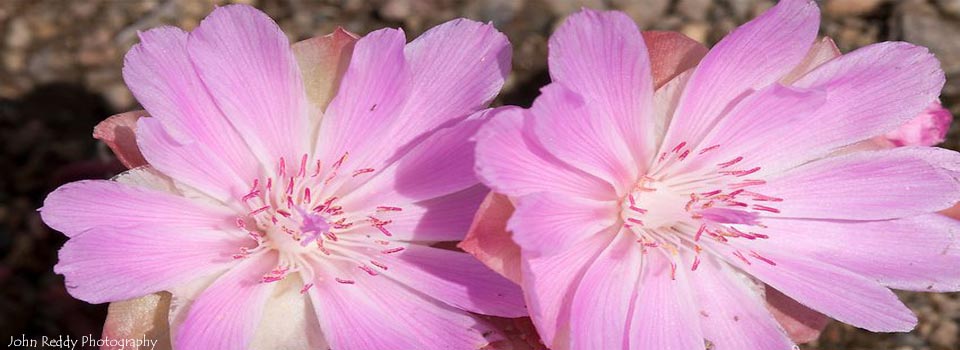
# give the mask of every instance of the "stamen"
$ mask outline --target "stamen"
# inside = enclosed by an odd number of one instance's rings
[[[762,205],[754,204],[752,209],[758,210],[765,211],[773,213],[780,213],[780,210],[776,208],[771,207]]]
[[[399,252],[404,250],[406,248],[402,247],[397,247],[390,249],[382,250],[381,253],[386,254],[391,254]]]
[[[719,143],[701,150],[698,154],[700,154],[701,155],[710,151],[718,149],[720,147]]]
[[[336,276],[335,281],[342,284],[355,284],[355,281],[350,279],[342,279]]]
[[[364,169],[359,169],[353,172],[352,177],[355,177],[363,174],[370,173],[375,171],[375,169],[371,168],[362,168]]]
[[[767,258],[762,256],[754,251],[751,251],[751,256],[755,258],[773,266],[774,266],[778,265],[773,261]]]
[[[725,168],[733,165],[743,160],[743,156],[738,156],[732,160],[725,162],[717,164],[717,166],[721,168]]]
[[[308,290],[314,286],[314,284],[312,283],[306,283],[300,290],[300,294],[305,294]]]
[[[402,211],[402,208],[400,207],[386,206],[379,206],[375,209],[379,212],[399,211]]]

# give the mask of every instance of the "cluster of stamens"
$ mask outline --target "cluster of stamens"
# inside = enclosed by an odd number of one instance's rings
[[[261,278],[262,283],[277,282],[298,271],[305,282],[300,293],[306,293],[316,282],[317,275],[313,269],[318,264],[344,263],[355,266],[370,276],[377,276],[380,272],[388,270],[388,266],[374,258],[378,254],[395,254],[405,249],[400,246],[394,246],[390,239],[393,235],[388,228],[393,221],[381,218],[389,213],[402,211],[402,207],[390,206],[379,206],[370,212],[357,212],[344,209],[339,203],[340,197],[333,195],[335,185],[343,180],[373,174],[376,170],[372,168],[362,168],[340,174],[348,157],[346,153],[326,170],[318,159],[310,168],[308,155],[303,154],[295,173],[287,170],[286,158],[280,157],[275,177],[267,177],[265,181],[255,178],[249,191],[238,199],[245,213],[236,217],[236,226],[245,232],[256,243],[253,248],[242,247],[232,258],[243,259],[267,251],[275,251],[279,257],[277,266]],[[357,282],[353,279],[335,275],[330,278],[340,284],[349,285]]]
[[[760,222],[763,215],[777,214],[781,211],[773,205],[783,199],[759,193],[757,189],[766,184],[765,180],[748,178],[760,171],[760,167],[743,166],[744,157],[738,156],[723,162],[707,164],[710,158],[703,155],[719,149],[721,145],[713,145],[695,151],[682,142],[669,151],[660,153],[647,175],[642,176],[636,185],[622,202],[621,216],[626,227],[636,234],[641,251],[645,254],[651,249],[658,249],[671,258],[671,278],[675,278],[679,258],[684,250],[693,251],[692,271],[696,271],[700,264],[700,253],[711,248],[702,242],[710,239],[715,244],[726,244],[734,239],[754,240],[770,238],[765,234],[754,232],[749,228],[767,228]],[[752,250],[745,252],[734,248],[732,255],[746,264],[751,264],[755,261],[776,265],[773,261]],[[684,169],[680,174],[670,174],[678,169]]]

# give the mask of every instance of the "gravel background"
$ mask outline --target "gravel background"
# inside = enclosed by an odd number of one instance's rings
[[[72,299],[64,290],[62,278],[52,273],[57,251],[66,238],[44,227],[35,211],[45,194],[62,183],[85,178],[107,178],[123,169],[104,147],[90,137],[93,125],[111,114],[136,108],[136,103],[122,81],[120,71],[123,55],[136,40],[136,32],[165,23],[191,29],[220,1],[154,0],[107,1],[27,0],[0,0],[0,345],[6,345],[10,336],[99,335],[106,306],[91,305]],[[731,29],[773,5],[772,0],[511,0],[465,1],[433,0],[340,1],[246,0],[276,19],[293,41],[327,33],[339,25],[360,34],[385,26],[403,26],[411,39],[433,25],[459,16],[493,22],[508,35],[514,46],[513,73],[497,103],[528,105],[548,79],[545,66],[547,36],[565,15],[583,6],[624,10],[645,29],[677,30],[710,45]],[[957,116],[960,110],[960,0],[821,0],[824,15],[821,32],[834,38],[844,52],[883,40],[904,40],[931,47],[949,76],[942,100]],[[959,349],[960,293],[933,294],[901,293],[902,298],[920,315],[920,326],[909,334],[873,334],[834,322],[819,340],[804,349]],[[956,126],[944,146],[956,150],[960,144]]]

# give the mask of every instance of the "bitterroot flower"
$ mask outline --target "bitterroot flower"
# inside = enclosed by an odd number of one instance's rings
[[[490,114],[484,108],[499,90],[509,69],[510,49],[506,38],[490,26],[466,20],[446,22],[407,45],[402,30],[378,30],[358,40],[341,30],[323,44],[337,47],[299,47],[297,56],[275,22],[250,6],[219,6],[190,34],[169,26],[141,33],[141,42],[127,54],[123,74],[128,85],[150,116],[137,120],[135,144],[142,153],[120,158],[127,164],[147,163],[111,181],[83,181],[65,185],[49,195],[41,209],[44,222],[71,237],[62,249],[56,271],[64,275],[70,294],[91,303],[125,300],[165,290],[174,294],[170,317],[175,348],[187,349],[297,348],[374,349],[473,349],[482,347],[499,337],[493,326],[472,313],[511,317],[526,315],[519,288],[462,252],[432,247],[435,242],[460,241],[487,189],[472,175],[474,144],[468,141]]]
[[[477,172],[484,182],[517,204],[507,226],[519,247],[522,266],[516,279],[522,283],[532,318],[546,344],[554,349],[789,349],[795,346],[764,305],[763,284],[829,317],[872,331],[905,331],[914,328],[917,319],[888,288],[928,291],[960,291],[960,245],[956,244],[959,222],[935,213],[960,200],[960,154],[929,147],[859,150],[852,146],[896,129],[935,102],[945,78],[936,59],[924,48],[897,41],[872,45],[838,57],[817,57],[813,49],[819,25],[819,10],[811,0],[785,0],[724,38],[692,69],[655,90],[647,48],[635,24],[623,13],[586,10],[569,17],[549,41],[551,82],[529,109],[511,109],[498,113],[478,134]],[[507,258],[493,263],[509,266]]]

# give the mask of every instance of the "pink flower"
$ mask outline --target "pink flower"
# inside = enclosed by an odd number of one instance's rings
[[[647,48],[634,23],[621,13],[586,11],[571,16],[550,40],[550,67],[552,80],[530,110],[512,109],[501,112],[477,134],[477,172],[483,181],[518,205],[507,225],[521,252],[519,275],[534,322],[546,344],[555,349],[703,349],[791,349],[794,344],[765,305],[764,296],[780,294],[837,320],[874,331],[911,330],[917,319],[888,288],[939,291],[960,290],[960,252],[953,237],[960,224],[933,212],[950,207],[960,196],[955,170],[960,158],[954,151],[915,147],[860,152],[844,148],[893,129],[919,114],[938,94],[945,80],[935,58],[924,49],[904,43],[881,43],[836,58],[818,59],[811,47],[817,35],[819,12],[813,0],[784,0],[765,14],[737,29],[714,47],[691,71],[683,73],[656,90]],[[483,236],[463,242],[464,247],[483,252]],[[511,266],[509,256],[493,254],[502,266]]]
[[[509,69],[510,47],[505,37],[490,26],[457,19],[434,28],[408,45],[402,30],[382,29],[357,40],[342,31],[330,39],[297,44],[293,49],[274,21],[249,6],[218,7],[191,33],[167,27],[147,31],[127,56],[123,78],[150,115],[123,114],[98,127],[97,136],[108,140],[128,166],[144,165],[109,181],[83,181],[65,185],[49,195],[41,211],[45,223],[71,237],[62,249],[56,271],[64,275],[71,295],[92,303],[124,300],[169,290],[173,345],[184,349],[303,348],[368,349],[375,348],[478,348],[501,338],[494,325],[472,313],[518,318],[526,313],[519,289],[466,254],[432,247],[432,243],[461,240],[486,190],[472,174],[474,145],[468,141],[490,114],[482,110],[498,92]],[[129,151],[133,143],[142,154]]]
[[[953,118],[952,114],[938,102],[934,102],[918,116],[896,130],[888,133],[883,136],[895,146],[932,146],[943,142]]]

